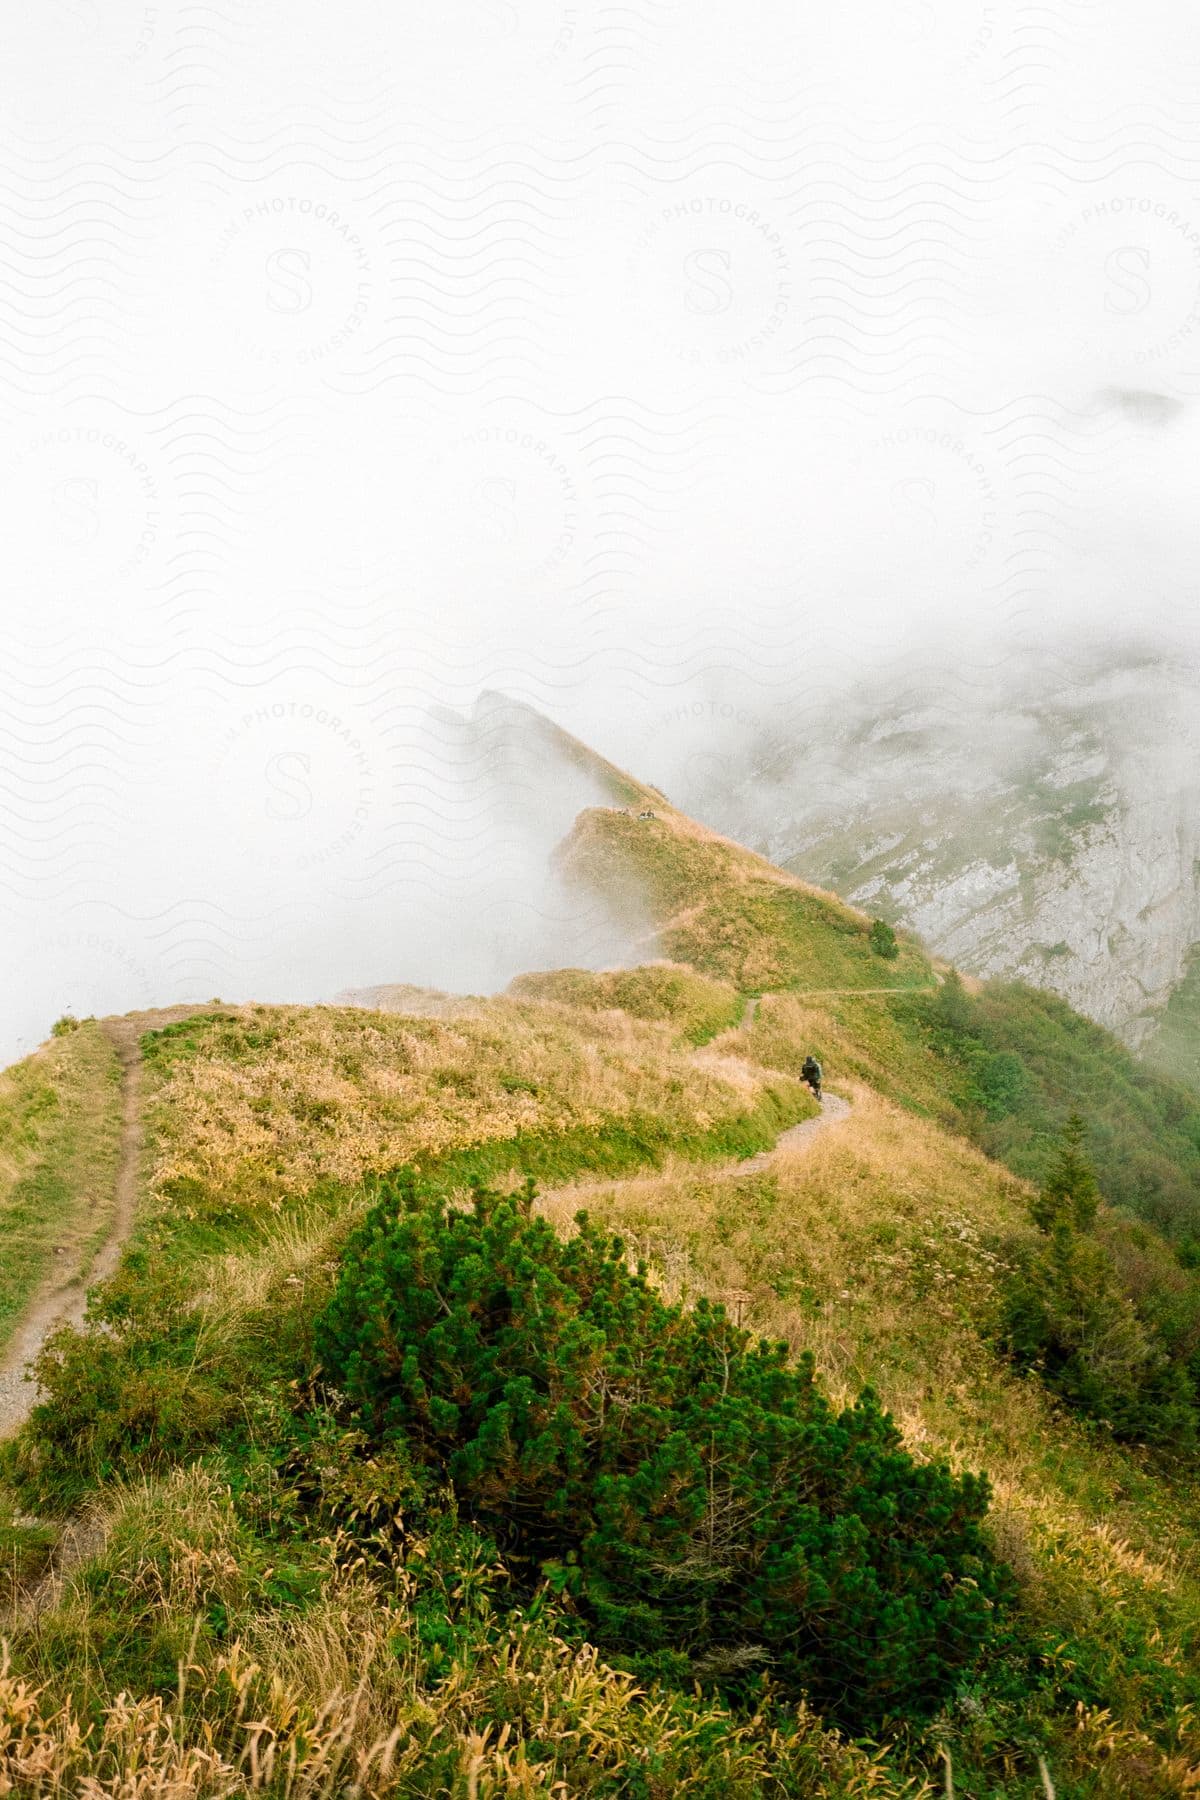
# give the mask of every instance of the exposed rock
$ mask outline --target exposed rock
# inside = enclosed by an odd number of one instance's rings
[[[1062,669],[1008,675],[1005,689],[985,696],[930,677],[895,701],[882,688],[848,705],[844,694],[797,718],[794,730],[758,746],[753,771],[715,795],[685,793],[680,801],[780,863],[917,932],[939,953],[982,976],[1015,976],[1054,990],[1137,1046],[1147,1042],[1200,937],[1199,677],[1166,660],[1133,657],[1064,677]]]

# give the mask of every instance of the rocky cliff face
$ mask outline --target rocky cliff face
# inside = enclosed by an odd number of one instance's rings
[[[952,677],[928,676],[899,695],[882,684],[866,695],[826,697],[758,746],[754,758],[708,794],[680,792],[677,801],[781,863],[892,920],[911,926],[938,952],[980,975],[1016,976],[1054,990],[1137,1046],[1147,1047],[1200,939],[1200,678],[1175,664],[1143,656],[1081,670],[1023,670],[983,695]]]

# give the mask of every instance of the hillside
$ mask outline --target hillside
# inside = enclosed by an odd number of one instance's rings
[[[8,1668],[0,1677],[0,1779],[34,1793],[469,1795],[976,1797],[1187,1795],[1200,1784],[1200,1542],[1192,1464],[1200,1370],[1200,1125],[1190,1099],[1061,1002],[1018,986],[965,983],[902,932],[893,956],[867,915],[694,822],[647,790],[583,812],[558,852],[558,878],[583,899],[642,921],[638,967],[533,971],[494,1000],[374,989],[379,1005],[214,1007],[142,1035],[143,1186],[132,1241],[85,1327],[52,1340],[39,1368],[46,1396],[4,1455]],[[89,1024],[14,1071],[5,1148],[59,1174],[77,1209],[115,1157],[121,1094]],[[97,1108],[108,1160],[87,1169],[37,1127],[36,1083],[56,1094],[42,1116]],[[819,1117],[797,1071],[813,1048],[834,1097]],[[1084,1115],[1085,1158],[1060,1136],[1072,1109]]]
[[[955,1125],[1026,1176],[1040,1173],[1052,1135],[1072,1108],[1086,1112],[1094,1123],[1092,1148],[1110,1199],[1184,1238],[1200,1225],[1200,1106],[1192,1092],[1142,1063],[1111,1035],[1047,993],[1016,983],[963,984],[901,933],[898,955],[889,961],[872,952],[868,916],[662,805],[653,820],[639,820],[612,808],[583,813],[560,856],[567,877],[606,893],[616,905],[638,893],[658,924],[648,944],[746,992],[772,991],[755,1027],[766,1043],[772,1018],[784,1019],[787,1042],[803,1047],[810,1040],[880,1091]],[[797,1067],[795,1052],[773,1043],[770,1054],[783,1065]]]

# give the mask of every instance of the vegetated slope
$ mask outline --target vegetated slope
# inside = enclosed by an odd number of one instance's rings
[[[76,1026],[73,1022],[37,1052],[0,1074],[0,1350],[6,1342],[34,1290],[54,1270],[62,1277],[75,1267],[104,1230],[111,1207],[120,1133],[118,1094],[120,1070],[111,1043],[95,1020]]]
[[[234,1791],[271,1760],[282,1792],[520,1794],[807,1796],[929,1795],[943,1791],[944,1749],[974,1800],[1032,1800],[1043,1755],[1063,1796],[1183,1795],[1200,1770],[1196,1511],[1190,1469],[1066,1399],[1057,1363],[1021,1365],[1005,1336],[1010,1298],[1027,1262],[1100,1244],[1131,1286],[1169,1293],[1183,1337],[1195,1282],[1156,1232],[1103,1205],[1093,1225],[1049,1240],[1032,1219],[1030,1186],[967,1139],[1011,1121],[1010,1158],[1036,1153],[1043,1119],[1057,1126],[1096,1045],[1050,1014],[1052,1046],[1024,1089],[997,1040],[980,1037],[990,993],[968,994],[908,941],[894,961],[872,951],[869,920],[655,803],[653,821],[601,810],[584,815],[563,859],[577,878],[650,897],[670,966],[534,975],[468,1018],[418,1018],[346,1008],[240,1008],[184,1022],[145,1040],[152,1181],[138,1236],[89,1333],[65,1338],[45,1360],[49,1397],[9,1461],[21,1507],[103,1501],[104,1547],[34,1619],[14,1618],[11,1673],[0,1679],[0,1771],[41,1760],[67,1788],[138,1760],[199,1793]],[[472,1177],[508,1187],[530,1172],[554,1193],[546,1207],[569,1240],[575,1176],[593,1215],[619,1226],[662,1300],[684,1305],[661,1329],[692,1355],[688,1310],[707,1297],[796,1354],[810,1353],[850,1470],[891,1466],[842,1414],[869,1382],[894,1412],[910,1460],[990,1477],[989,1544],[1015,1570],[1016,1597],[932,1716],[903,1717],[903,1681],[882,1744],[851,1745],[828,1718],[854,1718],[871,1671],[857,1667],[824,1719],[757,1685],[753,1633],[730,1662],[661,1648],[651,1628],[694,1607],[694,1583],[744,1552],[757,1498],[721,1473],[722,1507],[697,1488],[703,1557],[658,1567],[646,1535],[637,1544],[638,1614],[623,1563],[607,1614],[583,1549],[531,1559],[531,1520],[554,1507],[553,1439],[517,1459],[494,1407],[475,1446],[454,1436],[476,1396],[468,1344],[528,1359],[499,1407],[524,1405],[554,1342],[574,1357],[555,1431],[582,1405],[617,1412],[663,1364],[653,1339],[632,1363],[620,1331],[601,1343],[528,1259],[513,1266],[531,1296],[516,1333],[471,1251],[393,1290],[430,1308],[418,1341],[344,1340],[338,1379],[363,1385],[356,1354],[375,1359],[379,1409],[363,1417],[322,1377],[316,1345],[339,1352],[329,1305],[400,1265],[397,1228],[419,1220],[431,1256],[465,1216]],[[809,1109],[793,1075],[811,1047],[852,1110],[797,1153],[733,1175],[726,1166]],[[1124,1289],[1107,1313],[1110,1387],[1151,1383],[1165,1357]],[[395,1423],[402,1404],[428,1408],[422,1443],[455,1443],[456,1515]],[[852,1479],[829,1518],[848,1521],[843,1571],[858,1579],[878,1525]],[[699,1335],[734,1372],[751,1367],[754,1350],[700,1316]],[[704,1445],[662,1442],[673,1505]],[[11,1524],[5,1539],[26,1576],[46,1551],[33,1528]],[[623,1257],[607,1264],[614,1306],[651,1313],[643,1293],[622,1287]],[[890,1525],[918,1557],[927,1519],[900,1511]],[[521,1240],[519,1217],[484,1197],[481,1216]],[[383,1210],[349,1253],[346,1239],[378,1196]],[[398,1196],[386,1171],[402,1160],[419,1172]],[[108,1734],[84,1746],[60,1709]],[[647,1491],[633,1487],[621,1502],[644,1526]],[[762,1630],[789,1617],[768,1593]],[[590,1620],[604,1631],[607,1662],[589,1648]],[[18,1695],[21,1678],[45,1687],[36,1705]],[[727,1464],[755,1467],[754,1437]]]
[[[614,809],[583,813],[561,855],[567,871],[615,896],[636,892],[652,910],[659,946],[673,957],[748,991],[772,990],[755,1023],[755,1051],[773,1066],[797,1069],[807,1044],[901,1102],[968,1131],[979,1144],[1028,1177],[1040,1174],[1055,1132],[1073,1109],[1085,1114],[1092,1129],[1091,1144],[1106,1196],[1182,1239],[1200,1233],[1200,1106],[1192,1092],[1138,1061],[1121,1042],[1052,995],[1017,983],[969,983],[939,977],[941,968],[901,934],[899,956],[890,962],[871,952],[869,917],[779,870],[671,809],[661,807],[653,820],[638,820]]]
[[[751,992],[788,987],[813,987],[934,985],[933,965],[914,943],[902,939],[898,958],[885,961],[872,953],[869,940],[870,919],[831,895],[788,875],[660,802],[650,819],[617,809],[591,809],[581,815],[561,856],[565,872],[621,903],[650,907],[662,953]]]
[[[1155,1031],[1146,1042],[1144,1053],[1149,1064],[1161,1073],[1184,1084],[1194,1091],[1200,1092],[1200,944],[1192,944],[1187,955],[1183,976],[1158,1020]]]
[[[766,1336],[813,1355],[826,1390],[847,1399],[868,1382],[897,1418],[913,1451],[987,1473],[993,1487],[992,1532],[1020,1579],[1019,1622],[1011,1639],[983,1662],[938,1722],[936,1739],[951,1750],[961,1792],[979,1796],[1042,1794],[1033,1751],[1043,1751],[1061,1795],[1184,1795],[1200,1764],[1189,1712],[1200,1689],[1196,1650],[1200,1611],[1194,1483],[1187,1462],[1173,1475],[1063,1407],[1038,1379],[1020,1375],[997,1349],[994,1318],[1014,1260],[1037,1241],[1024,1184],[961,1140],[853,1083],[851,1114],[794,1160],[780,1158],[764,1174],[728,1184],[698,1169],[626,1182],[586,1198],[591,1218],[614,1229],[657,1270],[668,1298],[718,1298]],[[569,1193],[551,1202],[552,1216],[564,1225],[573,1207]]]

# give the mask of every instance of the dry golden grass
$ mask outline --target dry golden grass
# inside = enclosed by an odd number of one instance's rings
[[[919,1342],[926,1346],[931,1320],[958,1325],[964,1304],[978,1306],[994,1282],[996,1256],[984,1240],[998,1232],[1034,1235],[1025,1215],[1026,1186],[964,1142],[900,1111],[859,1083],[841,1082],[853,1111],[795,1151],[779,1151],[768,1174],[723,1180],[686,1165],[634,1182],[591,1186],[604,1202],[604,1213],[657,1261],[673,1240],[702,1262],[706,1291],[752,1290],[756,1321],[771,1331],[786,1320],[797,1349],[815,1347],[808,1340],[824,1321],[782,1303],[780,1291],[806,1290],[836,1312],[835,1301],[871,1309],[879,1336],[885,1335],[877,1308],[889,1294],[895,1298],[897,1331],[907,1338],[919,1324]],[[558,1221],[566,1220],[572,1190],[557,1195],[551,1212]],[[915,1291],[928,1294],[928,1306],[917,1316],[910,1305]]]
[[[404,983],[382,985],[360,989],[348,989],[334,997],[334,1005],[351,1006],[369,1010],[400,1013],[415,1016],[450,1018],[475,1014],[487,1004],[482,996],[459,995],[440,990]]]
[[[952,1097],[947,1093],[947,1069],[931,1048],[903,1026],[895,1015],[896,999],[889,994],[818,996],[775,993],[764,995],[750,1031],[750,1052],[759,1060],[781,1068],[797,1068],[807,1049],[812,1046],[828,1070],[868,1083],[877,1091],[922,1109],[949,1125],[958,1118]]]
[[[644,822],[611,810],[592,809],[581,814],[560,853],[564,875],[632,917],[648,915],[653,927],[645,941],[660,953],[751,992],[790,987],[864,987],[929,982],[931,965],[912,943],[902,939],[897,960],[883,961],[870,950],[868,917],[835,896],[767,863],[764,859],[668,808]]]
[[[159,1080],[149,1111],[154,1153],[150,1187],[161,1196],[169,1184],[192,1184],[198,1194],[268,1205],[301,1194],[325,1179],[352,1185],[364,1174],[490,1142],[604,1129],[639,1116],[655,1117],[673,1132],[701,1134],[741,1113],[781,1078],[737,1060],[681,1049],[670,1026],[641,1022],[618,1012],[572,1014],[561,1008],[497,1000],[474,1017],[448,1021],[335,1008],[253,1007],[206,1028],[199,1048],[177,1060]]]
[[[695,1043],[711,1039],[718,1030],[734,1025],[742,1010],[742,999],[732,984],[711,979],[682,964],[660,959],[625,968],[596,971],[574,968],[535,972],[515,977],[507,990],[511,996],[585,1010],[620,1010],[640,1019],[668,1021]]]
[[[411,1604],[414,1589],[404,1567],[389,1599],[356,1573],[333,1573],[319,1598],[302,1611],[253,1607],[242,1562],[245,1550],[229,1492],[212,1473],[196,1468],[126,1488],[113,1498],[93,1560],[69,1579],[54,1615],[25,1624],[15,1649],[86,1634],[96,1615],[95,1594],[117,1587],[144,1634],[167,1628],[182,1645],[175,1697],[137,1699],[105,1689],[103,1669],[88,1670],[99,1729],[86,1730],[78,1704],[62,1697],[59,1680],[18,1679],[7,1656],[0,1666],[0,1792],[91,1800],[213,1800],[267,1793],[287,1800],[337,1795],[366,1800],[442,1795],[512,1800],[616,1791],[634,1770],[649,1800],[717,1793],[741,1800],[772,1794],[822,1793],[834,1800],[922,1800],[932,1792],[924,1782],[900,1780],[882,1766],[882,1756],[848,1746],[801,1706],[788,1730],[755,1717],[733,1718],[716,1703],[650,1695],[629,1675],[608,1668],[593,1648],[573,1646],[527,1621],[493,1628],[430,1676]],[[238,1617],[237,1637],[222,1646],[204,1634],[203,1621],[216,1603]]]

